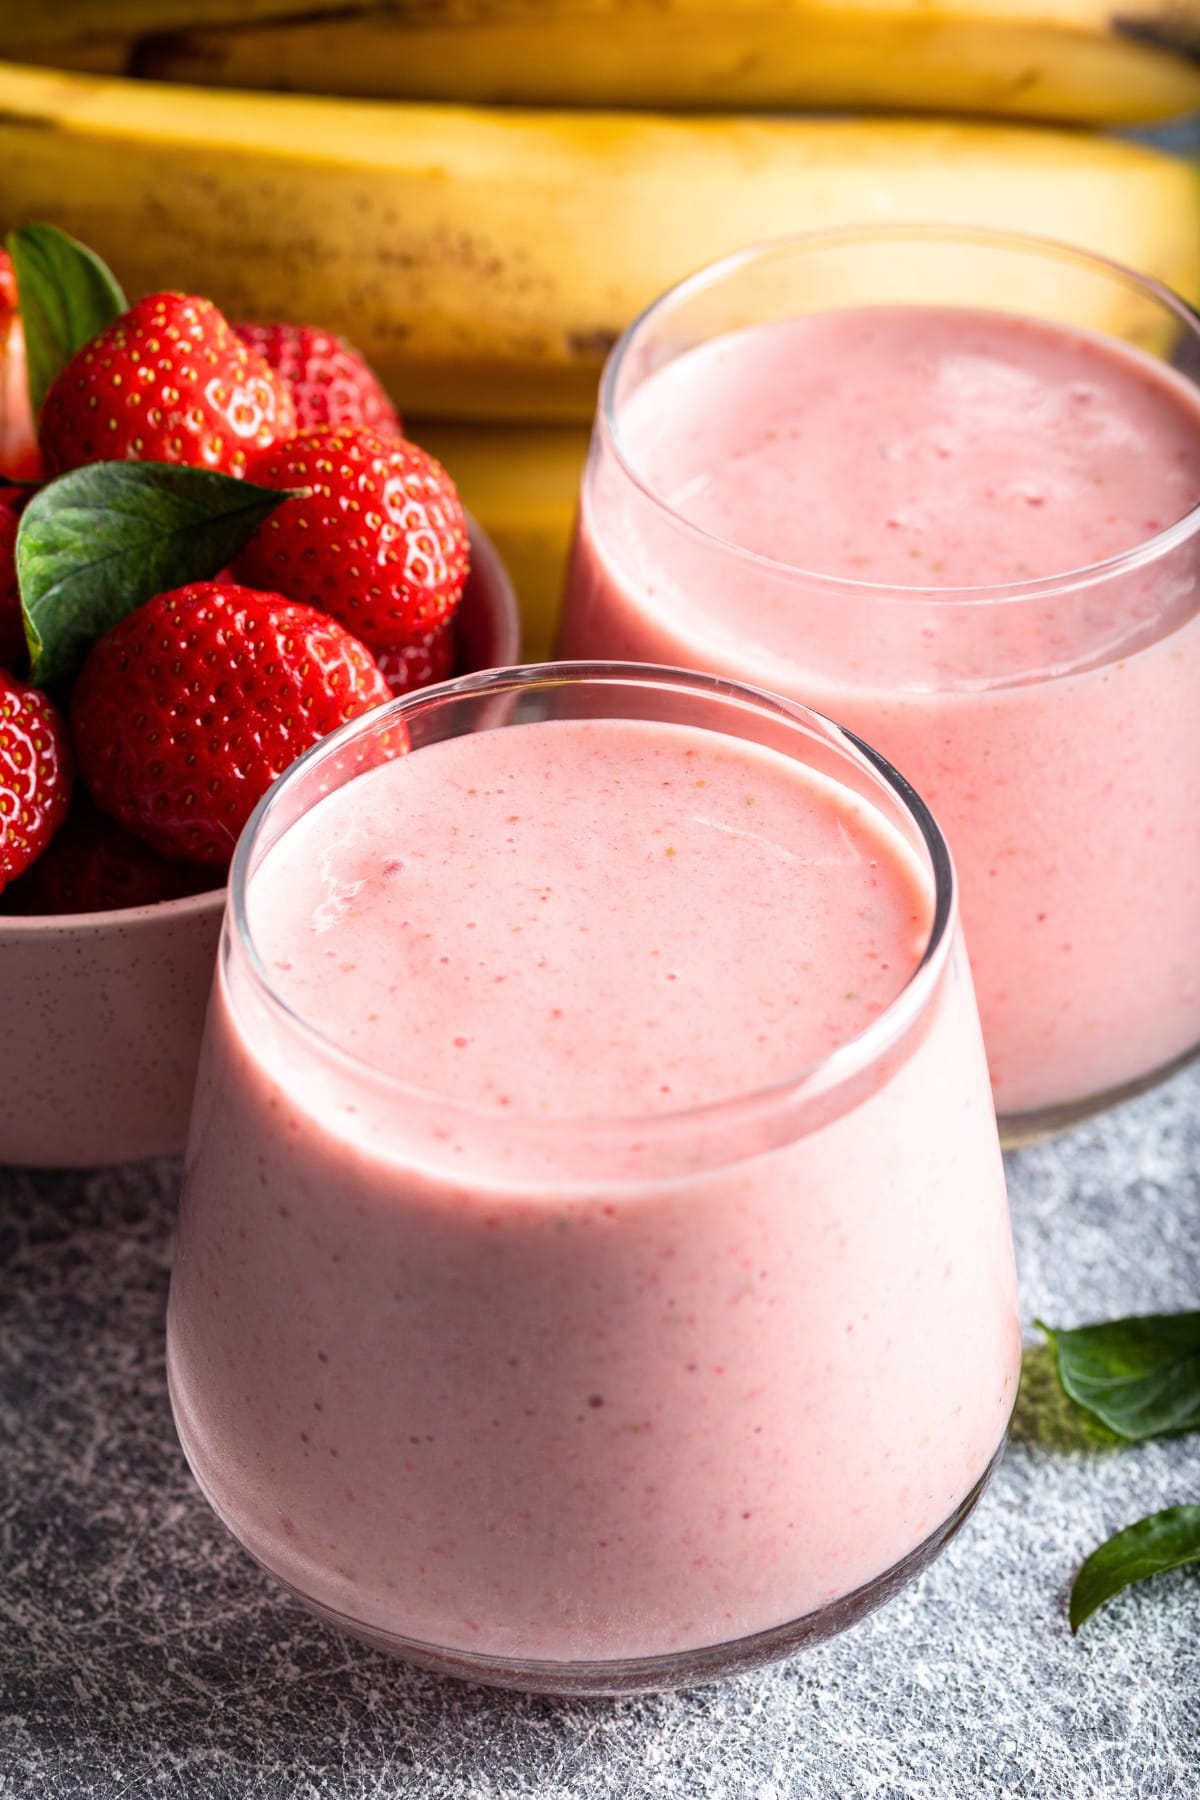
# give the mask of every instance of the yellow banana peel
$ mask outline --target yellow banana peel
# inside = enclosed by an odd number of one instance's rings
[[[0,39],[11,51],[76,66],[196,83],[369,97],[499,103],[752,109],[761,107],[937,110],[1111,124],[1156,121],[1200,106],[1200,3],[1196,0],[374,0],[321,0],[58,0],[50,7],[0,0]]]
[[[230,316],[320,322],[357,342],[406,411],[438,417],[587,420],[604,355],[620,331],[657,293],[717,255],[791,232],[865,222],[916,219],[1008,227],[1078,243],[1161,279],[1192,301],[1200,297],[1200,188],[1192,165],[1136,145],[1075,132],[955,121],[777,119],[389,104],[184,88],[0,64],[0,206],[5,226],[43,218],[81,237],[109,261],[132,294],[175,286],[211,296]],[[1136,339],[1141,329],[1131,297],[1128,310],[1079,321]]]

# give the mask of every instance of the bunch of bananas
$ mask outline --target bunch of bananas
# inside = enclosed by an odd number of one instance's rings
[[[1097,249],[1200,300],[1200,186],[1186,162],[1077,126],[1150,122],[1200,107],[1200,0],[896,0],[58,0],[51,8],[0,0],[0,50],[17,61],[0,66],[0,224],[45,218],[91,243],[137,292],[168,284],[211,295],[229,315],[316,321],[349,335],[381,372],[419,439],[445,460],[512,567],[524,602],[529,655],[547,650],[600,365],[615,336],[658,291],[715,256],[757,240],[821,226],[905,218],[1013,227]],[[799,109],[854,108],[855,117],[813,117]]]

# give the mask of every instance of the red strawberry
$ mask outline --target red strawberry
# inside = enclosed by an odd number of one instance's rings
[[[209,890],[218,883],[212,872],[166,859],[81,798],[50,844],[25,875],[4,893],[5,910],[24,915],[54,915],[106,911],[151,904]]]
[[[393,694],[397,697],[414,690],[446,679],[454,673],[457,659],[453,621],[448,621],[410,644],[376,647],[374,653],[378,665]]]
[[[288,602],[278,594],[254,592],[228,583],[202,582],[156,596],[108,631],[92,647],[75,684],[70,719],[80,771],[97,805],[166,856],[223,870],[249,813],[270,784],[295,758],[335,727],[391,697],[371,654],[327,615]]]
[[[400,416],[367,363],[347,341],[319,328],[278,323],[272,324],[243,323],[233,326],[239,337],[264,357],[269,366],[288,383],[295,405],[298,433],[328,426],[364,425],[388,436],[402,436]]]
[[[0,890],[24,871],[45,848],[69,809],[72,782],[70,749],[65,723],[47,695],[0,672]]]
[[[14,672],[25,669],[27,649],[16,569],[15,548],[19,519],[16,511],[0,505],[0,669]]]
[[[241,579],[329,612],[369,646],[416,642],[451,616],[460,599],[469,566],[466,521],[452,481],[433,457],[406,440],[390,440],[364,427],[308,432],[255,458],[251,472],[254,482],[278,488],[309,488],[309,495],[283,502],[261,526],[234,564]]]
[[[258,353],[246,346],[211,302],[177,293],[160,293],[142,299],[82,348],[49,386],[39,420],[40,447],[50,475],[100,460],[146,460],[187,464],[242,476],[250,456],[295,432],[295,413],[290,394]]]
[[[0,473],[22,480],[40,480],[42,471],[30,408],[26,372],[26,357],[22,322],[18,312],[18,299],[14,267],[8,251],[0,249]]]

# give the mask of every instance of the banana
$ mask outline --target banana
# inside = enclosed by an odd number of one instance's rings
[[[492,538],[512,576],[521,610],[523,655],[530,662],[550,658],[554,647],[568,555],[590,434],[586,427],[557,425],[469,424],[406,417],[405,433],[432,453],[453,476],[464,503]]]
[[[1102,123],[1134,123],[1171,117],[1200,105],[1200,4],[1195,0],[373,0],[291,0],[57,0],[54,6],[30,7],[27,0],[0,0],[0,39],[15,53],[187,82],[369,97],[599,106],[886,108],[957,111]]]
[[[6,225],[41,217],[96,247],[134,293],[170,285],[209,295],[231,316],[318,321],[357,342],[406,411],[440,417],[585,420],[592,412],[601,360],[617,334],[656,294],[693,269],[735,248],[802,229],[910,218],[1004,226],[1076,242],[1163,280],[1192,301],[1200,296],[1200,213],[1194,168],[1140,146],[1074,132],[950,121],[770,119],[387,104],[193,89],[0,65],[0,204]],[[1138,340],[1147,327],[1132,289],[1115,310],[1081,310],[1079,322]],[[993,304],[992,277],[981,268],[978,294],[955,297]]]

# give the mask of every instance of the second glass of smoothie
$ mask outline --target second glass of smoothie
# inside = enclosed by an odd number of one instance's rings
[[[803,238],[730,258],[665,295],[626,335],[607,368],[585,481],[560,643],[565,655],[633,657],[718,671],[805,701],[868,738],[916,785],[945,829],[961,876],[963,913],[998,1111],[1009,1142],[1058,1127],[1159,1077],[1200,1044],[1200,505],[1200,335],[1194,315],[1166,290],[1070,248],[965,229],[892,227]]]
[[[805,709],[701,674],[589,664],[474,676],[369,715],[318,748],[273,786],[238,848],[195,1106],[168,1314],[168,1368],[177,1425],[190,1462],[213,1506],[245,1548],[322,1615],[403,1656],[470,1678],[545,1691],[616,1692],[699,1680],[786,1653],[852,1623],[919,1571],[967,1515],[995,1461],[1015,1395],[1020,1359],[1012,1253],[994,1113],[948,855],[927,809],[884,762]]]

